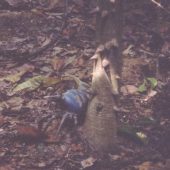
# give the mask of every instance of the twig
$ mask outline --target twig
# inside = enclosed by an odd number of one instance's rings
[[[168,14],[170,14],[170,13],[166,8],[161,5],[161,3],[156,2],[158,1],[152,0],[150,1],[162,9]]]

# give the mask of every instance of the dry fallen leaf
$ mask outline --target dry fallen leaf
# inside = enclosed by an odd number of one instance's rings
[[[146,102],[157,94],[157,91],[153,90],[150,90],[148,94],[147,95],[147,96],[142,100]]]
[[[69,65],[73,63],[73,61],[75,61],[77,56],[75,55],[71,56],[70,57],[66,59],[66,61],[64,65],[64,69],[65,68]],[[74,52],[73,50],[72,52]]]
[[[43,87],[48,87],[62,82],[62,79],[59,77],[44,77],[43,82]]]
[[[136,86],[132,85],[124,85],[126,86],[122,86],[120,90],[123,94],[125,97],[125,95],[129,95],[136,94],[138,90],[138,88]]]
[[[33,99],[31,100],[27,103],[25,104],[24,108],[34,109],[38,107],[42,107],[46,105],[48,101],[47,100],[37,99]]]
[[[125,56],[131,55],[129,56],[133,55],[134,51],[133,53],[132,48],[135,46],[132,45],[130,45],[121,53]]]
[[[77,66],[84,66],[85,64],[85,59],[83,57],[79,57],[76,61],[75,59],[74,65]]]
[[[83,151],[83,146],[80,144],[72,144],[71,147],[71,149],[75,152]]]
[[[62,0],[49,0],[49,4],[48,9],[50,10],[56,8],[61,1]]]
[[[26,141],[29,140],[39,140],[45,137],[46,135],[43,133],[37,128],[31,125],[19,124],[17,124],[16,127],[18,137],[19,137],[23,138],[21,139]]]
[[[3,116],[0,116],[0,127],[6,122]]]
[[[54,47],[53,49],[52,56],[56,56],[64,51],[64,49],[60,47],[56,46],[58,47]]]
[[[82,161],[81,162],[82,167],[85,168],[93,166],[96,160],[95,158],[91,157],[88,158]]]
[[[0,102],[0,111],[3,111],[4,109],[8,109],[12,111],[18,111],[22,108],[24,101],[22,98],[18,97],[14,97],[10,98],[10,99],[6,101]]]
[[[51,144],[61,142],[61,138],[62,140],[61,136],[57,135],[59,136],[53,135],[48,135],[46,139],[45,140],[46,143]],[[56,133],[56,130],[55,131]]]
[[[118,155],[110,155],[112,154],[109,155],[110,157],[113,161],[119,160],[123,157],[122,156]]]
[[[134,166],[136,168],[139,170],[169,170],[169,166],[168,168],[161,163],[159,163],[159,162],[155,164],[151,162],[147,161],[145,162],[142,163],[142,164]]]
[[[12,71],[14,72],[9,75],[5,77],[0,78],[0,81],[4,81],[4,80],[9,82],[14,83],[18,82],[24,74],[28,72],[32,72],[34,70],[34,66],[26,64],[24,64],[24,65],[16,70]]]
[[[42,168],[46,167],[46,163],[44,162],[40,162],[40,164],[39,162],[37,166],[40,168]]]
[[[64,59],[63,59],[56,57],[52,59],[51,64],[54,70],[59,71],[60,71],[64,68],[65,62],[64,64]]]
[[[25,91],[24,92],[28,91],[32,91],[36,89],[42,84],[44,77],[45,76],[36,76],[34,77],[29,79],[13,88],[11,92],[8,93],[9,96],[11,96],[17,93],[21,92]]]
[[[140,165],[134,167],[137,168],[139,169],[137,170],[150,170],[150,169],[152,166],[152,162],[145,162]]]
[[[0,165],[0,170],[14,170],[14,168],[13,168],[9,165]]]

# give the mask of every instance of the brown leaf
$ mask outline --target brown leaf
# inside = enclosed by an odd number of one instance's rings
[[[39,140],[45,137],[45,134],[43,133],[37,128],[31,125],[19,124],[17,124],[16,128],[18,136],[19,137],[23,138],[21,139],[23,140],[27,140],[25,141],[30,140]]]
[[[15,83],[19,81],[24,74],[28,72],[32,72],[34,70],[34,66],[26,64],[24,64],[24,65],[16,70],[12,70],[10,75],[0,78],[0,81],[4,81],[5,80],[9,82]]]
[[[144,96],[146,97],[142,100],[146,102],[149,100],[157,94],[157,91],[153,90],[150,90],[147,95],[148,96]]]
[[[45,142],[49,144],[56,143],[57,143],[61,141],[61,136],[57,135],[59,136],[52,135],[48,135],[46,139],[45,138]]]
[[[14,170],[14,168],[13,168],[9,165],[3,165],[5,166],[0,166],[0,170]]]
[[[68,57],[64,65],[64,69],[65,68],[69,65],[73,63],[73,61],[75,61],[77,56],[76,55],[72,55],[74,56],[70,56],[69,59]],[[72,52],[74,52],[73,50]]]
[[[49,3],[50,1],[48,9],[50,10],[56,8],[61,1],[59,0],[50,0]]]
[[[46,167],[46,163],[44,162],[40,162],[40,164],[39,162],[37,166],[40,168],[42,168]]]
[[[56,57],[52,59],[51,64],[54,70],[59,71],[61,71],[64,67],[65,64],[64,59],[63,59]]]
[[[126,86],[122,86],[120,90],[123,94],[124,96],[127,95],[132,95],[137,93],[138,89],[136,86],[132,85],[124,85]]]
[[[150,170],[150,169],[152,166],[152,162],[146,161],[148,162],[145,162],[140,165],[136,166],[139,170]]]
[[[166,169],[166,166],[163,166],[162,163],[157,163],[155,164],[151,162],[148,161],[144,162],[142,164],[135,166],[133,166],[139,170],[167,170],[170,168],[168,166],[168,169]]]
[[[47,103],[47,101],[40,99],[34,99],[30,100],[27,104],[26,102],[25,108],[34,109],[38,107],[42,107],[46,105]]]
[[[43,80],[43,87],[48,87],[53,85],[58,84],[62,82],[61,78],[57,77],[45,77]]]
[[[24,100],[22,98],[18,97],[14,97],[10,98],[10,99],[6,101],[0,102],[0,111],[3,111],[4,109],[8,109],[12,111],[19,111],[23,105]]]
[[[78,66],[84,66],[85,64],[85,59],[82,57],[78,58],[76,61],[75,59],[75,64],[73,65]]]
[[[6,122],[3,116],[0,116],[0,127]]]
[[[83,151],[83,146],[80,144],[72,144],[71,147],[71,149],[75,152]]]

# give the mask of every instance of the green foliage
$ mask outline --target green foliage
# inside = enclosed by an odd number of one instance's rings
[[[122,136],[126,137],[136,142],[137,143],[146,145],[148,142],[148,138],[146,134],[140,131],[137,131],[136,128],[128,124],[126,124],[122,125],[122,126],[118,128],[118,134]]]
[[[156,79],[152,77],[148,77],[146,78],[145,78],[143,83],[138,87],[138,91],[141,93],[148,91],[150,89],[154,89],[157,85],[158,83]]]
[[[148,77],[147,79],[150,84],[152,89],[154,89],[157,85],[158,82],[157,81],[155,78],[151,77],[150,78]]]
[[[144,82],[138,87],[138,91],[142,93],[146,91],[147,91],[146,82],[146,80],[144,80]]]

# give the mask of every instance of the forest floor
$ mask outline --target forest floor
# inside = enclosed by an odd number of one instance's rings
[[[71,74],[90,84],[92,76],[92,64],[90,59],[93,55],[95,51],[95,17],[93,4],[87,4],[82,0],[77,1],[70,1],[66,10],[64,2],[58,3],[56,8],[52,10],[45,10],[47,3],[36,3],[31,5],[19,6],[0,2],[0,118],[0,170],[77,170],[84,169],[91,170],[95,169],[102,170],[170,170],[170,83],[169,79],[170,65],[170,46],[169,42],[170,38],[170,15],[167,11],[169,7],[165,6],[166,10],[159,8],[152,3],[129,3],[125,5],[124,14],[125,14],[123,40],[123,64],[120,88],[121,92],[119,106],[121,110],[117,112],[118,134],[117,149],[103,156],[92,150],[85,141],[81,138],[80,131],[81,127],[66,126],[61,129],[61,133],[57,135],[56,131],[61,120],[61,114],[66,110],[62,110],[58,104],[49,101],[45,96],[56,94],[58,92],[63,92],[72,87],[72,82],[67,80],[63,81],[59,78],[66,74]]]

